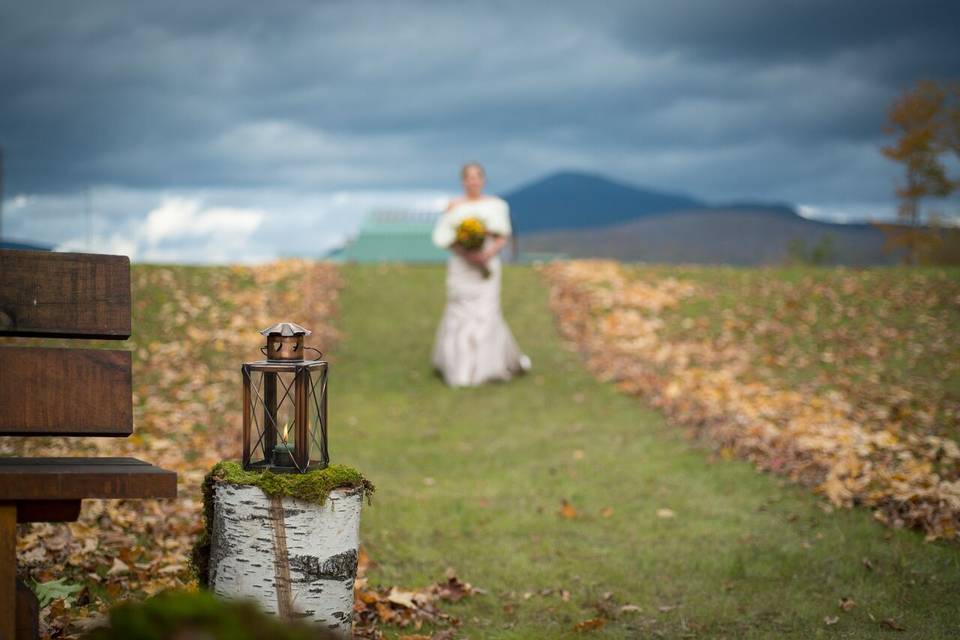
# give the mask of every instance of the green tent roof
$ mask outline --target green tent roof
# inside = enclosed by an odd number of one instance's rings
[[[356,237],[341,250],[330,256],[336,259],[351,262],[444,262],[447,257],[447,252],[434,246],[431,237],[437,213],[408,213],[376,212],[367,217]]]

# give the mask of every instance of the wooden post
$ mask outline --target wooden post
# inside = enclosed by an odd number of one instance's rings
[[[16,610],[16,533],[17,509],[15,504],[5,503],[0,503],[0,640],[15,640]]]
[[[16,640],[37,640],[39,636],[39,606],[38,599],[30,588],[21,580],[17,580],[16,585],[17,596],[16,623]]]

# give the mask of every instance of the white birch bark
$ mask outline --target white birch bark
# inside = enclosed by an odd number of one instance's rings
[[[255,599],[264,610],[288,618],[303,619],[321,624],[344,638],[351,637],[354,581],[356,574],[359,543],[359,522],[363,493],[360,489],[333,490],[323,506],[292,498],[271,498],[256,486],[221,483],[215,486],[209,577],[210,588],[215,594],[225,597]]]

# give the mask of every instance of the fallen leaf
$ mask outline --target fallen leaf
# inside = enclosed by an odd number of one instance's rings
[[[608,506],[603,508],[600,512],[601,517],[605,518],[609,518],[613,516],[614,512],[613,508]]]
[[[840,608],[845,611],[849,611],[853,609],[856,605],[855,601],[851,598],[841,597],[839,603]]]
[[[601,629],[605,626],[606,622],[603,618],[593,618],[576,623],[573,627],[574,631],[579,633],[593,631]]]
[[[656,514],[658,518],[667,519],[674,518],[676,515],[674,511],[668,508],[662,508],[657,510]]]
[[[837,624],[839,621],[839,617],[837,616],[828,616],[824,618],[824,623],[829,626]]]
[[[570,502],[563,498],[561,507],[558,512],[560,516],[566,519],[575,519],[578,515],[577,511]]]
[[[107,576],[113,576],[123,574],[129,572],[129,567],[123,561],[118,558],[114,558],[113,563],[111,567],[107,572]]]
[[[635,613],[642,612],[642,608],[636,605],[628,604],[620,607],[620,613]]]
[[[387,600],[392,603],[411,609],[417,607],[413,599],[416,593],[411,591],[404,591],[394,587],[389,592],[387,596]]]
[[[896,619],[892,618],[887,618],[882,621],[882,625],[887,628],[892,630],[899,631],[904,631],[907,629],[899,623]]]

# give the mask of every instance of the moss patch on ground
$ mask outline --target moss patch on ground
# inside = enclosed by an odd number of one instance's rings
[[[342,464],[331,464],[325,468],[304,473],[276,474],[269,471],[246,471],[238,461],[220,461],[206,476],[202,487],[205,527],[193,551],[192,560],[194,572],[201,587],[208,587],[208,579],[210,544],[210,530],[213,520],[213,491],[216,484],[224,483],[259,487],[268,496],[290,497],[321,505],[325,502],[331,491],[338,489],[356,489],[362,491],[369,503],[376,487],[356,469]]]
[[[167,640],[173,638],[205,638],[211,640],[322,640],[334,637],[323,630],[294,621],[285,621],[264,613],[252,602],[224,602],[205,592],[168,591],[140,603],[128,602],[117,606],[111,612],[108,626],[99,628],[84,636],[85,640],[125,640],[131,638],[146,640]]]

